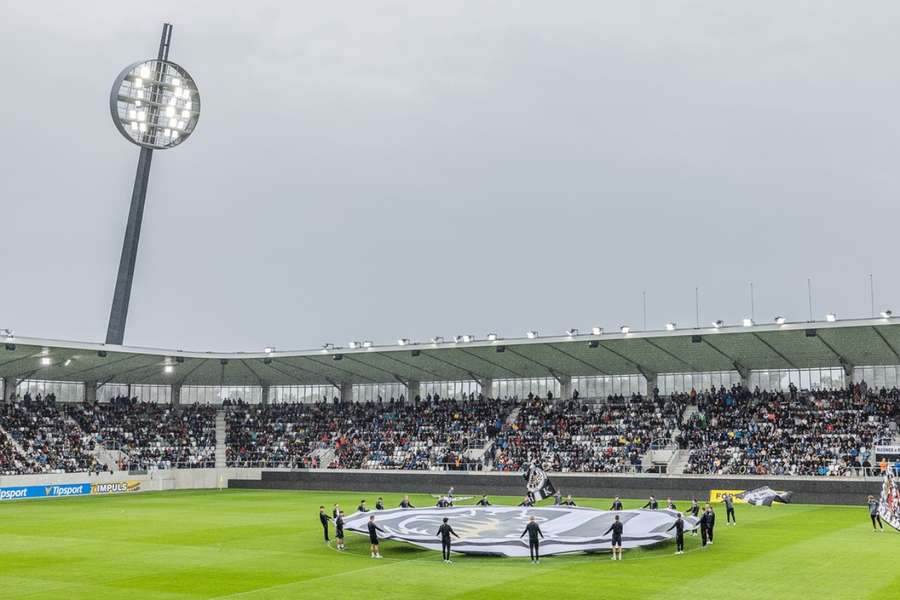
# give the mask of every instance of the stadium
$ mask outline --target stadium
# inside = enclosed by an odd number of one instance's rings
[[[868,275],[865,317],[814,313],[812,279],[806,279],[807,317],[756,317],[756,291],[750,282],[750,310],[737,320],[701,319],[700,288],[692,286],[691,325],[648,321],[646,291],[640,320],[622,313],[613,324],[505,335],[498,330],[449,336],[402,337],[387,343],[368,337],[296,350],[248,343],[242,351],[222,351],[218,343],[183,350],[208,320],[211,336],[243,328],[214,313],[221,290],[176,296],[179,285],[148,286],[140,231],[146,226],[167,247],[181,244],[154,227],[152,201],[205,171],[152,159],[185,151],[204,136],[202,112],[223,128],[237,119],[221,110],[223,88],[205,80],[236,80],[217,57],[195,81],[188,58],[206,56],[189,43],[182,63],[172,24],[164,23],[155,58],[140,58],[152,40],[114,41],[138,54],[118,56],[105,118],[137,164],[116,276],[105,341],[58,339],[12,327],[0,331],[0,579],[5,597],[138,598],[749,598],[897,598],[900,584],[900,316],[876,306],[874,278]],[[7,285],[10,315],[36,330],[58,318],[39,309],[44,295],[62,296],[59,307],[93,293],[55,283],[53,274],[75,269],[85,288],[98,288],[110,274],[79,259],[54,259],[37,295],[29,285]],[[273,293],[236,301],[248,319],[268,314],[285,339],[295,334],[290,325],[331,327],[342,314],[338,298],[357,284],[342,272],[328,294],[304,296],[304,311],[280,313]],[[515,311],[515,292],[492,304],[491,291],[470,305],[456,297],[432,298],[434,323],[443,328],[454,312],[480,323],[480,312]],[[4,282],[31,277],[42,259],[12,231]],[[279,275],[307,263],[340,261],[338,247],[275,261],[251,258],[252,270]],[[213,261],[179,252],[176,266],[149,251],[148,263],[199,278]],[[21,174],[3,172],[5,222],[30,234],[12,198]],[[862,256],[890,240],[891,219],[884,219],[885,235],[855,235],[846,248]],[[596,259],[570,256],[564,245],[539,247],[559,263],[560,281],[572,281],[567,261]],[[384,278],[406,259],[385,262],[377,247],[394,245],[374,236],[371,268]],[[217,156],[216,177],[229,180],[228,150],[221,138],[202,149]],[[240,251],[279,242],[247,225]],[[782,239],[760,233],[762,261],[785,253]],[[631,266],[638,284],[652,267],[623,251],[611,260]],[[515,246],[492,242],[476,251],[487,266]],[[55,258],[70,251],[63,236],[48,235],[41,243]],[[571,303],[556,290],[538,304],[558,313]],[[131,316],[145,339],[172,339],[165,346],[132,344]],[[55,29],[19,7],[32,20],[25,35]],[[894,290],[896,259],[886,254],[888,290]],[[314,86],[313,78],[295,77],[278,65],[279,78]],[[77,43],[102,54],[112,38]],[[250,44],[247,51],[277,59],[279,50]],[[394,323],[416,312],[398,298]],[[211,36],[189,10],[171,9]],[[8,164],[24,165],[30,154],[4,156]],[[417,253],[439,252],[427,245],[406,244]],[[227,133],[229,142],[249,134],[242,127]],[[367,320],[366,296],[352,298]],[[730,270],[755,268],[728,257]],[[430,206],[422,214],[439,221],[441,210]],[[61,320],[85,320],[60,307]],[[121,200],[124,178],[109,186]],[[424,272],[422,280],[441,280],[442,272]],[[847,264],[833,261],[842,280]],[[134,24],[119,8],[115,19]],[[337,20],[353,32],[359,23]],[[157,15],[145,6],[140,18]]]

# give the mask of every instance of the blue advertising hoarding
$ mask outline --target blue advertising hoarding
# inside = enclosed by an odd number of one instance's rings
[[[74,484],[60,484],[29,486],[24,486],[6,487],[0,488],[0,501],[39,498],[90,495],[92,486],[88,483],[76,483]]]

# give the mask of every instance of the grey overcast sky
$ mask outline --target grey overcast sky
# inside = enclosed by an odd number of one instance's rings
[[[185,66],[199,84],[203,110],[196,133],[183,145],[154,157],[125,343],[210,350],[292,349],[367,339],[383,342],[494,331],[511,338],[531,329],[557,334],[570,327],[642,325],[641,291],[646,290],[648,328],[660,328],[668,320],[694,325],[694,286],[701,289],[701,320],[738,321],[750,311],[748,281],[755,282],[757,321],[807,319],[807,277],[813,277],[815,315],[869,316],[869,273],[874,273],[877,310],[900,307],[897,201],[900,151],[899,4],[895,2],[754,1],[418,2],[391,1],[265,2],[57,2],[0,0],[0,137],[0,288],[0,325],[23,335],[103,341],[138,153],[114,128],[108,110],[108,90],[120,68],[155,55],[162,22],[174,23],[171,59]]]

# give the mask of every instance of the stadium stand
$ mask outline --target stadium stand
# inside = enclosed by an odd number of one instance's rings
[[[683,426],[678,440],[682,447],[692,449],[685,473],[712,474],[802,475],[838,476],[856,473],[871,467],[872,446],[880,440],[890,439],[896,431],[900,412],[900,392],[896,389],[871,390],[857,384],[853,389],[801,392],[792,386],[788,392],[749,391],[739,386],[694,395],[689,400],[698,409]]]
[[[33,398],[29,395],[0,404],[0,474],[21,474],[102,471],[108,466],[96,458],[99,450],[119,452],[116,467],[123,470],[215,467],[217,412],[226,424],[225,463],[227,467],[519,471],[533,460],[554,471],[622,473],[641,471],[644,454],[652,448],[675,443],[687,453],[686,474],[724,474],[845,476],[861,474],[873,465],[872,446],[893,439],[900,422],[900,390],[870,389],[863,383],[846,390],[812,391],[752,391],[738,385],[685,394],[557,400],[534,397],[497,400],[471,394],[460,400],[428,396],[424,400],[351,403],[338,402],[257,404],[230,401],[220,407],[204,404],[174,406],[118,397],[103,403],[57,403],[52,395]]]
[[[11,454],[14,464],[3,463],[0,467],[3,471],[14,471],[18,474],[80,472],[96,470],[96,460],[89,452],[92,448],[91,441],[78,426],[67,419],[64,411],[59,409],[52,394],[44,398],[39,395],[34,398],[27,394],[21,400],[0,404],[0,424],[10,439],[22,451]]]
[[[109,470],[110,466],[97,459],[95,451],[99,448],[121,452],[117,466],[119,470],[213,467],[215,452],[215,407],[204,405],[190,405],[178,410],[166,405],[139,402],[135,399],[117,398],[109,403],[74,404],[56,403],[53,395],[32,397],[28,394],[21,398],[0,405],[0,472],[7,474],[98,472]]]
[[[474,462],[466,457],[467,451],[480,449],[498,433],[514,403],[470,396],[462,401],[429,398],[408,403],[402,399],[388,402],[257,405],[236,404],[228,407],[227,419],[229,432],[227,455],[227,466],[275,467],[279,466],[326,466],[330,468],[399,469],[418,470],[435,468],[462,469],[481,468],[482,462]],[[319,465],[309,454],[318,450],[334,450],[327,464]]]
[[[656,440],[670,440],[684,407],[672,399],[650,398],[635,394],[628,399],[620,395],[608,397],[605,401],[592,403],[573,401],[557,403],[533,397],[525,402],[515,422],[505,427],[497,439],[494,465],[497,470],[518,471],[533,461],[548,465],[552,471],[569,472],[628,472],[641,470],[642,456]]]
[[[120,469],[172,468],[202,468],[215,466],[215,419],[216,407],[203,404],[186,405],[176,409],[168,405],[141,402],[136,398],[118,397],[107,403],[92,403],[70,407],[69,413],[93,442],[109,450],[117,450],[122,453]]]

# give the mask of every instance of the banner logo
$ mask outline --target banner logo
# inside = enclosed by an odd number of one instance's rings
[[[732,496],[735,503],[747,503],[743,498],[739,498],[738,495],[745,493],[745,490],[727,490],[715,489],[710,491],[709,502],[712,503],[719,503],[724,501],[722,497],[726,494],[730,494]]]
[[[0,488],[0,501],[24,499],[37,498],[78,496],[90,494],[91,486],[87,483],[79,483],[75,484],[41,485],[31,486],[23,486]]]
[[[122,482],[115,482],[92,484],[90,494],[111,494],[132,492],[140,490],[141,482],[133,480]]]

